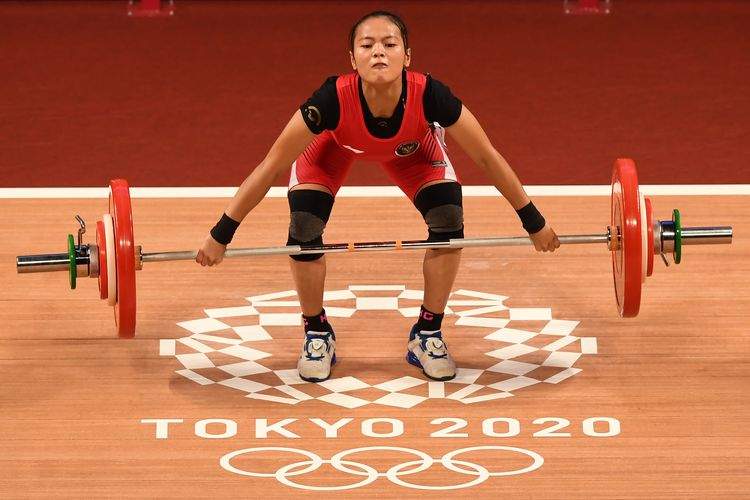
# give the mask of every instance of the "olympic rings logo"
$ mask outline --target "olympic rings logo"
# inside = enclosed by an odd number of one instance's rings
[[[279,482],[288,486],[301,489],[319,491],[329,491],[353,489],[369,485],[381,477],[385,477],[394,484],[414,489],[429,490],[451,490],[471,487],[482,483],[491,477],[509,476],[523,474],[540,468],[544,462],[543,457],[535,452],[521,448],[502,446],[479,446],[462,448],[447,453],[437,460],[424,452],[404,447],[374,446],[344,450],[325,460],[313,452],[289,447],[259,447],[236,450],[221,457],[220,464],[225,470],[239,475],[257,477],[274,478]],[[454,459],[458,455],[477,451],[492,451],[509,452],[526,456],[534,460],[531,464],[522,468],[511,470],[490,472],[485,466],[472,462]],[[272,451],[291,453],[301,455],[308,459],[287,464],[273,472],[268,473],[245,470],[232,465],[231,461],[237,457]],[[339,486],[312,486],[298,483],[292,478],[318,470],[323,464],[329,464],[337,470],[351,475],[364,477],[361,481]],[[453,485],[421,485],[406,481],[401,477],[419,473],[428,469],[436,463],[441,464],[444,468],[462,474],[476,477],[464,483]],[[344,458],[362,452],[383,450],[401,452],[414,455],[420,459],[404,462],[393,466],[384,472],[379,472],[376,468],[361,462]]]

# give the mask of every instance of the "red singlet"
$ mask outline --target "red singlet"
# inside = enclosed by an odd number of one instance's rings
[[[445,150],[443,129],[436,124],[428,125],[423,108],[423,95],[426,84],[426,76],[420,73],[406,71],[407,94],[403,119],[399,131],[393,138],[379,139],[370,134],[366,127],[359,95],[359,75],[354,73],[338,77],[336,85],[339,100],[340,118],[337,128],[332,131],[326,130],[319,134],[293,164],[289,187],[305,183],[319,184],[328,188],[335,196],[347,175],[355,158],[381,163],[391,180],[412,200],[420,188],[428,182],[442,179],[459,181]]]

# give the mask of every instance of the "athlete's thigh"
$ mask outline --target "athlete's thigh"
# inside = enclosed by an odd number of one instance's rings
[[[339,147],[337,143],[329,133],[323,132],[315,138],[312,142],[293,164],[290,177],[289,188],[302,184],[316,184],[324,186],[335,196],[350,171],[353,159],[351,154]]]

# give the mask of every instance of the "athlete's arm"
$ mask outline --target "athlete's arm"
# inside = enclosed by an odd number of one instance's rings
[[[269,190],[278,174],[289,168],[315,137],[306,124],[299,110],[293,116],[270,149],[263,161],[254,169],[241,185],[225,212],[228,217],[234,221],[241,222],[247,215],[263,198]],[[196,261],[202,265],[212,265],[220,263],[223,258],[226,245],[219,243],[210,234],[197,254]]]
[[[486,174],[492,183],[508,201],[515,210],[519,210],[529,204],[530,200],[517,176],[509,164],[494,147],[478,121],[465,105],[463,107],[459,119],[452,125],[446,128],[449,134],[470,157]],[[547,224],[542,229],[530,235],[537,250],[552,251],[559,246],[559,241],[553,230]]]
[[[477,120],[467,107],[464,106],[456,123],[445,129],[449,134],[469,156],[485,173],[493,184],[509,202],[516,211],[528,204],[530,200],[525,192],[521,183],[510,165],[494,147],[483,129]]]
[[[278,174],[289,168],[315,137],[303,120],[301,112],[297,110],[270,149],[266,156],[244,181],[226,210],[226,214],[236,221],[241,222],[246,216],[263,198],[269,190]]]

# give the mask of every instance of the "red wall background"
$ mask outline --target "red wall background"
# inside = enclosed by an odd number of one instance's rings
[[[613,0],[613,13],[603,16],[565,16],[561,1],[388,1],[378,2],[258,1],[254,2],[178,1],[174,18],[129,18],[125,0],[100,2],[0,2],[0,186],[104,186],[111,177],[126,177],[135,186],[237,186],[259,161],[298,105],[329,76],[349,71],[347,37],[350,25],[365,12],[384,7],[400,13],[409,25],[414,67],[447,83],[481,121],[500,152],[511,162],[525,184],[608,184],[612,161],[621,155],[636,158],[642,183],[750,183],[750,2],[737,0]],[[376,165],[362,164],[351,173],[349,185],[389,183]],[[451,153],[465,184],[487,184],[483,176],[459,150]]]

